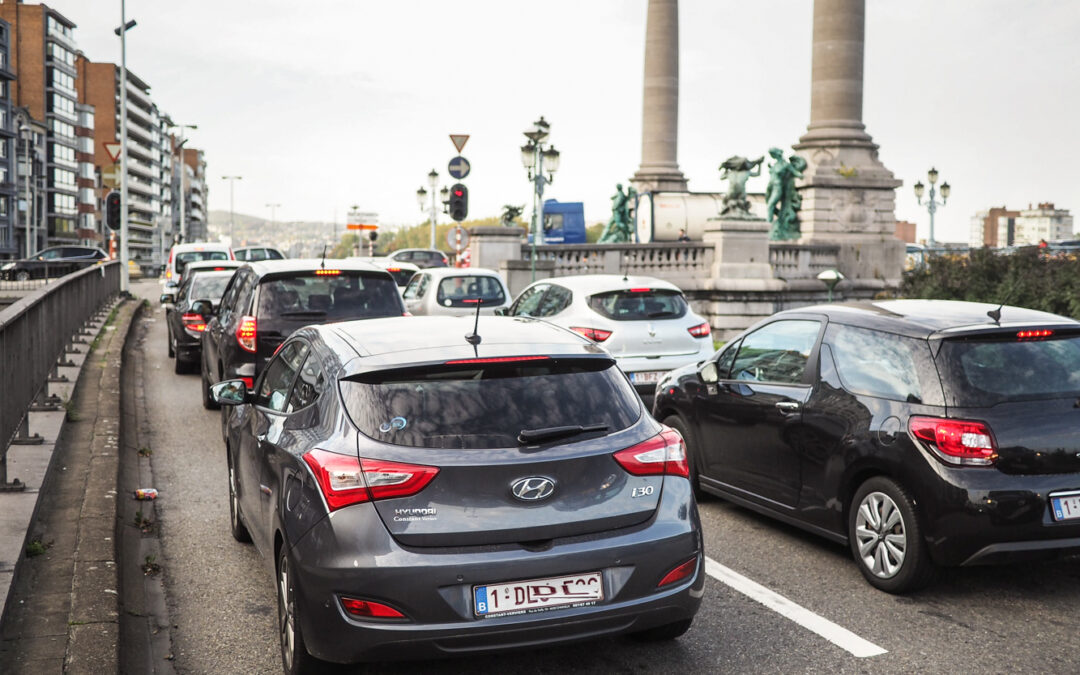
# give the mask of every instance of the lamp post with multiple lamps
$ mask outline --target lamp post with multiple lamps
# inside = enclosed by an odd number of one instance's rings
[[[541,116],[524,134],[529,141],[521,147],[521,158],[523,165],[527,170],[529,179],[534,182],[534,204],[531,228],[532,232],[530,257],[531,263],[531,280],[535,281],[536,246],[538,242],[543,245],[542,210],[544,186],[553,182],[553,175],[559,167],[560,153],[550,144],[545,147],[544,142],[548,139],[550,124]],[[544,175],[545,167],[548,173]]]
[[[928,198],[926,205],[930,218],[930,228],[928,244],[929,247],[934,247],[936,244],[934,232],[934,217],[938,206],[944,206],[951,192],[951,188],[947,181],[942,183],[940,190],[941,199],[940,203],[935,199],[937,195],[935,188],[939,175],[938,171],[932,167],[928,172],[927,176],[930,187]],[[921,181],[917,181],[913,187],[916,196],[919,204],[923,204],[922,199],[925,191],[925,187]]]
[[[436,227],[438,208],[438,197],[441,196],[444,205],[448,202],[449,196],[449,188],[444,186],[438,191],[439,175],[433,168],[428,175],[428,184],[431,189],[430,218],[430,241],[429,245],[431,249],[436,249]],[[427,201],[428,191],[422,186],[416,193],[421,212],[428,207]]]
[[[234,193],[234,184],[236,180],[241,180],[243,176],[235,175],[228,175],[221,178],[224,180],[228,180],[230,184],[230,189],[229,193],[230,197],[229,224],[229,231],[230,247],[234,247],[234,203],[233,199]]]

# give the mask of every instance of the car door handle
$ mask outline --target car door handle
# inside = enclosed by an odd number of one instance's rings
[[[779,401],[774,406],[784,414],[793,414],[799,412],[801,406],[798,402],[790,401]]]

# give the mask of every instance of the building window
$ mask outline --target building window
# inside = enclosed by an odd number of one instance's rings
[[[72,76],[56,68],[49,68],[50,80],[53,86],[72,91],[75,91],[75,81]]]
[[[71,118],[75,118],[75,102],[71,99],[54,92],[50,97],[50,111],[56,113],[62,113]]]
[[[6,159],[8,156],[8,143],[6,139],[0,139],[0,159]]]
[[[6,218],[8,215],[8,205],[9,201],[7,196],[0,195],[0,218]]]
[[[47,20],[47,27],[50,33],[51,32],[60,34],[68,38],[72,38],[72,29],[58,21],[54,16],[49,16]]]
[[[49,120],[50,127],[55,136],[59,136],[65,138],[75,138],[75,127],[69,123],[54,119]]]
[[[53,186],[71,189],[75,187],[75,172],[69,170],[53,167],[52,172]]]
[[[53,42],[47,43],[47,54],[50,60],[58,61],[70,66],[74,67],[75,59],[74,53],[60,45]]]
[[[50,158],[53,162],[66,164],[76,167],[75,153],[74,149],[57,143],[49,143],[50,154]]]
[[[50,193],[51,211],[55,213],[75,215],[76,211],[76,201],[73,195],[57,193]]]

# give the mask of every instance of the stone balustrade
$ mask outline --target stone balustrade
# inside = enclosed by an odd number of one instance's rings
[[[840,245],[769,243],[769,262],[775,278],[787,280],[796,279],[815,279],[820,272],[837,268]]]

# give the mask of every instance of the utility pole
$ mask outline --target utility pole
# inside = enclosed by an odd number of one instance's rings
[[[114,31],[121,39],[121,71],[120,78],[121,102],[120,128],[121,142],[121,227],[120,235],[121,261],[121,292],[126,294],[129,290],[129,239],[128,210],[128,191],[127,112],[127,96],[126,91],[127,85],[126,56],[126,32],[137,24],[134,20],[127,22],[125,0],[121,0],[121,25]]]
[[[229,193],[230,197],[230,207],[229,230],[230,247],[235,248],[234,233],[234,203],[233,199],[234,195],[234,184],[236,180],[242,179],[242,176],[236,175],[232,175],[228,176],[223,176],[222,179],[230,181],[230,189]]]

